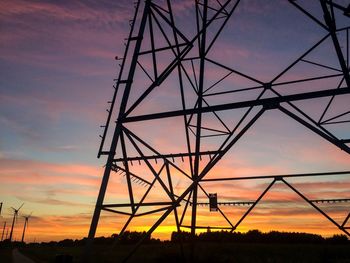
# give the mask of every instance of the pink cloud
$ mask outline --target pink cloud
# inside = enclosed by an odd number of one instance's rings
[[[74,192],[74,187],[82,190],[81,194],[89,194],[90,197],[94,192],[96,195],[97,187],[100,182],[100,176],[102,172],[101,168],[95,166],[75,164],[58,164],[39,161],[25,160],[1,159],[0,164],[2,168],[0,174],[2,181],[2,191],[8,195],[27,196],[27,193],[19,191],[16,194],[15,189],[25,189],[39,193],[45,189],[49,190],[50,188],[57,189],[52,194],[60,196],[69,194],[73,195],[79,194]],[[71,192],[69,192],[68,188],[72,188]],[[51,195],[48,191],[45,193]]]
[[[93,20],[101,21],[109,21],[111,20],[119,22],[124,22],[129,16],[128,12],[123,12],[117,13],[113,12],[105,13],[104,14],[93,8],[95,7],[82,2],[77,1],[66,6],[55,3],[39,2],[31,2],[19,0],[15,1],[11,1],[7,0],[2,3],[3,7],[0,12],[0,15],[4,17],[16,16],[33,15],[31,16],[42,15],[48,16],[63,21],[73,21],[77,22]],[[132,6],[122,2],[118,4],[128,9],[132,9]]]

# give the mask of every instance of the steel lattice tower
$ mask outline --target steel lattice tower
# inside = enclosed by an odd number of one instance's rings
[[[115,81],[115,91],[110,104],[98,156],[107,155],[107,160],[89,234],[90,242],[94,237],[102,210],[126,216],[125,223],[120,232],[124,232],[134,219],[152,214],[160,215],[147,232],[148,236],[166,219],[172,214],[178,231],[188,228],[193,235],[197,229],[208,227],[197,224],[197,209],[199,205],[209,205],[222,216],[227,225],[219,226],[211,224],[209,228],[235,230],[277,181],[282,183],[320,213],[344,233],[350,236],[347,226],[350,214],[339,224],[317,204],[347,202],[347,198],[327,199],[310,199],[290,182],[288,178],[349,175],[350,171],[339,171],[242,177],[207,176],[220,162],[255,123],[268,112],[279,112],[350,155],[350,135],[348,130],[334,128],[350,122],[350,106],[337,108],[339,97],[348,100],[350,91],[349,60],[349,20],[350,6],[330,0],[313,1],[313,6],[318,8],[319,16],[302,1],[284,1],[287,10],[291,10],[310,22],[317,33],[312,40],[301,42],[294,58],[287,61],[277,74],[265,80],[241,69],[235,62],[218,55],[220,43],[235,25],[234,18],[244,0],[200,0],[188,1],[187,10],[182,10],[172,1],[147,0],[135,2],[135,14],[130,23],[130,33],[126,39],[124,56],[116,59],[120,61],[120,72]],[[220,202],[206,190],[204,183],[255,180],[269,180],[266,188],[253,200]],[[119,173],[125,177],[127,201],[115,203],[104,202],[110,177]],[[233,222],[221,209],[221,205],[245,205],[249,207],[237,222]],[[314,74],[303,78],[289,73],[299,67]],[[186,12],[192,16],[193,21],[181,21],[179,12]],[[184,188],[176,189],[175,177],[182,177]],[[180,142],[169,147],[163,147],[164,138],[170,141]],[[304,105],[315,105],[317,114],[311,114]],[[154,192],[164,194],[162,200],[151,197]],[[206,196],[211,202],[199,201],[199,194]],[[151,132],[155,133],[153,141],[146,137]],[[188,226],[183,222],[189,218]],[[334,61],[331,65],[326,61]],[[222,72],[216,75],[212,72]]]

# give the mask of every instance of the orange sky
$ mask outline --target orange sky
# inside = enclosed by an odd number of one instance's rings
[[[15,227],[14,238],[20,239],[24,222],[23,216],[32,213],[26,237],[26,242],[82,238],[87,235],[106,160],[96,158],[101,130],[99,125],[104,123],[106,102],[111,99],[113,80],[119,69],[114,57],[123,55],[123,41],[129,30],[128,21],[134,12],[130,1],[70,1],[66,2],[6,0],[0,4],[0,70],[2,74],[0,83],[0,201],[4,203],[0,219],[0,234],[5,221],[8,228],[12,219],[12,208],[24,204]],[[208,174],[206,178],[233,177],[350,170],[350,156],[285,115],[277,111],[267,111]],[[225,32],[209,55],[263,81],[268,81],[323,35],[324,31],[286,3],[278,1],[273,5],[264,5],[257,1],[242,1],[236,18],[228,24],[233,31]],[[310,232],[327,236],[341,233],[337,228],[280,182],[277,182],[252,212],[236,230],[245,232],[251,229]],[[163,153],[187,152],[182,116],[168,119],[126,124],[127,127]],[[349,198],[350,178],[348,174],[340,176],[317,177],[310,179],[295,178],[286,180],[311,199]],[[219,201],[254,201],[272,180],[266,180],[226,182],[201,182],[208,193],[217,193]],[[179,109],[181,103],[176,78],[172,75],[135,110],[133,115]],[[105,201],[107,203],[129,202],[125,176],[112,172]],[[103,211],[96,236],[108,236],[119,231],[127,217]],[[284,81],[333,73],[331,69],[320,69],[312,65],[298,65],[277,80]],[[313,83],[279,87],[278,91],[284,94],[336,87],[341,78],[337,77]],[[192,1],[177,1],[172,8],[186,35],[191,35]],[[209,207],[198,207],[197,223],[202,226],[228,226],[218,212],[209,212]],[[330,49],[331,41],[326,41],[309,57],[334,68],[340,68]],[[336,222],[341,223],[350,211],[350,203],[320,205]],[[323,98],[296,105],[313,118],[317,119],[329,100]],[[162,212],[134,219],[128,230],[145,231],[161,216]],[[218,92],[232,86],[240,88],[257,84],[238,75],[226,79],[213,92]],[[218,104],[255,98],[256,93],[208,97],[209,103]],[[138,68],[129,100],[135,101],[149,80]],[[173,213],[152,235],[166,240],[175,229]],[[227,73],[207,62],[205,87],[209,87]],[[171,169],[175,193],[179,195],[188,187],[190,181],[175,169]],[[222,206],[223,211],[234,224],[246,210],[247,206]],[[231,127],[241,118],[243,110],[238,109],[220,113],[221,118]],[[331,105],[328,117],[349,109],[347,94]],[[147,165],[134,162],[130,170],[148,180],[154,179]],[[146,201],[166,201],[170,200],[157,182]],[[350,127],[348,123],[329,127],[329,131],[341,138],[347,138]],[[222,143],[220,138],[203,139],[202,150],[214,150]],[[223,127],[212,114],[204,114],[203,121],[208,127],[220,129]],[[189,161],[176,158],[174,164],[189,173]],[[134,183],[135,200],[139,200],[147,188]],[[166,66],[170,57],[166,54],[158,60],[161,69]],[[194,94],[187,91],[186,103],[193,106]],[[135,155],[136,151],[127,139],[128,155]],[[146,59],[142,62],[146,70],[152,70],[152,63]],[[305,6],[312,9],[317,1],[303,1]],[[162,164],[151,159],[152,166],[158,171]],[[349,20],[340,19],[339,26],[349,26]],[[204,194],[199,192],[199,202],[208,202]],[[155,43],[160,46],[166,41],[160,36]],[[201,168],[208,162],[208,157],[202,157]],[[183,225],[190,225],[188,212]],[[318,9],[313,9],[317,17],[322,18]],[[189,69],[192,64],[184,62],[183,67]],[[345,47],[344,35],[338,34]],[[167,182],[164,170],[160,177]],[[180,213],[185,208],[181,202]],[[196,78],[191,72],[189,78]],[[185,83],[189,87],[189,79]]]

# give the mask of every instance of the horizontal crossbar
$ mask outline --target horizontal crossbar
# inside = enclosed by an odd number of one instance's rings
[[[229,110],[234,109],[245,108],[255,106],[263,106],[269,108],[276,107],[279,103],[295,101],[311,99],[315,98],[326,97],[336,95],[350,94],[350,88],[346,87],[348,88],[332,89],[312,92],[302,93],[277,97],[246,101],[229,103],[227,104],[222,104],[204,107],[200,109],[197,108],[156,113],[144,115],[132,116],[126,116],[120,121],[125,122],[133,122],[151,120],[163,118],[183,116],[184,115],[189,115],[209,112]]]
[[[194,156],[197,154],[193,152],[191,153],[175,153],[163,154],[155,155],[141,156],[127,157],[126,159],[122,158],[117,158],[112,161],[117,162],[124,162],[125,160],[130,161],[135,161],[150,160],[165,159],[172,158],[170,159],[182,157]],[[199,152],[200,157],[201,156],[218,154],[222,152],[220,151],[205,151],[203,152]]]

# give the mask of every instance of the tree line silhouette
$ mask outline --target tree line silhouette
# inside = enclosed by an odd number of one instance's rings
[[[265,233],[258,230],[251,230],[245,233],[222,231],[209,231],[197,234],[193,237],[189,232],[172,232],[170,240],[161,241],[160,239],[156,239],[149,236],[147,237],[145,232],[129,231],[125,231],[122,235],[114,234],[109,237],[96,237],[94,241],[96,245],[109,245],[115,242],[123,245],[134,244],[141,240],[145,236],[144,244],[171,243],[188,243],[193,241],[200,242],[233,243],[263,243],[267,244],[271,243],[286,244],[350,244],[350,242],[345,235],[334,235],[331,237],[323,237],[320,235],[307,233],[293,232],[283,232],[273,231]],[[30,245],[51,246],[67,247],[80,246],[85,245],[86,238],[81,239],[66,239],[59,241],[54,241],[28,244]],[[6,245],[4,242],[0,242],[0,247]],[[21,242],[16,242],[17,247]]]
[[[334,235],[331,237],[322,237],[321,235],[305,233],[295,232],[283,232],[273,231],[265,233],[258,230],[251,230],[245,233],[238,232],[218,231],[213,232],[209,231],[200,233],[193,238],[190,233],[186,232],[173,232],[171,238],[171,242],[189,242],[194,239],[201,242],[214,242],[237,243],[273,243],[298,244],[302,243],[305,244],[320,244],[324,243],[339,244],[344,244],[349,243],[348,238],[344,235]]]

